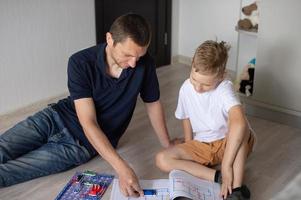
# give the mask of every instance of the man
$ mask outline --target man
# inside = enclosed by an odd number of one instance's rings
[[[106,36],[106,43],[80,51],[70,57],[68,67],[68,85],[70,96],[54,104],[21,122],[0,136],[0,186],[6,186],[69,169],[69,168],[86,162],[98,154],[111,164],[119,178],[121,191],[127,196],[138,196],[143,194],[133,169],[120,156],[114,149],[117,145],[120,138],[125,131],[132,117],[138,94],[145,103],[147,112],[153,127],[163,147],[169,147],[173,142],[169,138],[159,97],[159,87],[153,59],[149,55],[147,51],[151,38],[151,32],[149,24],[141,16],[134,14],[128,14],[120,17],[115,20]]]

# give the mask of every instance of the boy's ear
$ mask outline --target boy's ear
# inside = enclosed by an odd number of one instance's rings
[[[228,73],[226,69],[220,78],[220,80],[224,80],[228,75]]]

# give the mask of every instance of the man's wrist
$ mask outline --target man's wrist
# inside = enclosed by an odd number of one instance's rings
[[[113,168],[118,174],[123,171],[123,169],[127,167],[128,165],[125,160],[123,160],[120,156],[118,160],[118,161],[114,163],[114,166],[112,165]]]

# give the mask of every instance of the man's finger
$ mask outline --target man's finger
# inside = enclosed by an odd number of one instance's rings
[[[127,190],[128,189],[122,188],[121,187],[121,191],[124,196],[127,197],[129,196],[129,194]]]
[[[130,185],[127,189],[128,192],[130,197],[139,197],[139,193],[137,193]]]
[[[133,184],[132,186],[135,191],[140,195],[138,196],[142,196],[140,197],[144,196],[144,195],[143,191],[138,183],[137,184]]]

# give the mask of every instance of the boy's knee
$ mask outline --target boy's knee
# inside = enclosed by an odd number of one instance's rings
[[[248,128],[245,132],[243,141],[244,142],[242,143],[247,145],[250,137],[251,137],[251,133],[249,129]]]
[[[165,171],[169,171],[168,162],[169,164],[168,160],[170,159],[166,150],[164,150],[162,151],[157,154],[155,160],[156,158],[156,166],[162,170]]]

